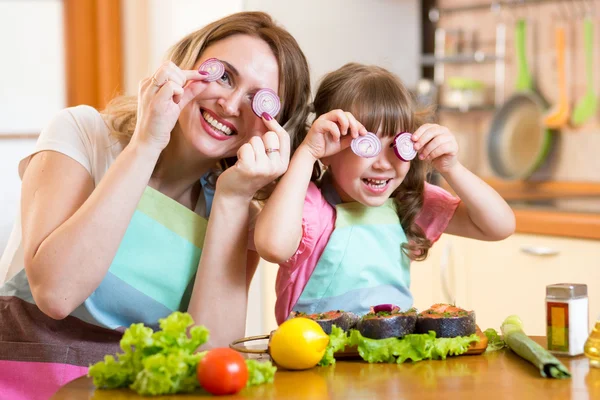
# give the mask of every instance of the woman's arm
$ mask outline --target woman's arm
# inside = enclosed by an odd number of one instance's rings
[[[258,190],[272,182],[286,171],[289,162],[290,140],[288,133],[274,120],[268,121],[262,118],[269,130],[261,137],[255,136],[238,150],[238,160],[235,165],[224,171],[218,178],[200,262],[188,310],[196,323],[204,325],[210,330],[211,338],[205,347],[223,347],[245,334],[248,288],[258,263],[258,255],[252,251],[248,251],[249,225],[251,217],[252,198]],[[278,152],[266,153],[267,148],[278,149]]]
[[[445,231],[446,233],[483,240],[501,240],[511,235],[515,229],[515,219],[513,211],[499,194],[488,185],[462,165],[457,159],[458,147],[455,137],[446,127],[434,124],[425,124],[414,133],[412,138],[420,159],[431,162],[461,199],[461,203],[456,210]]]
[[[66,317],[94,291],[103,279],[110,265],[156,162],[159,153],[151,149],[131,145],[125,149],[108,171],[96,189],[88,172],[82,165],[65,155],[51,151],[44,151],[34,156],[25,172],[22,188],[22,231],[25,267],[36,304],[48,316],[59,320]]]
[[[211,334],[207,347],[225,347],[234,340],[244,336],[247,308],[248,288],[258,262],[256,253],[247,250],[248,236],[249,198],[233,198],[222,196],[216,193],[213,202],[203,249],[188,311],[196,323],[204,325],[209,329]]]
[[[68,315],[96,289],[104,277],[114,257],[136,207],[155,167],[161,151],[165,147],[182,108],[203,88],[198,84],[191,89],[182,89],[187,80],[201,80],[206,78],[196,71],[182,71],[170,62],[160,67],[158,72],[170,79],[158,88],[149,77],[140,83],[137,126],[130,143],[117,158],[95,189],[92,178],[82,165],[65,155],[50,151],[44,151],[34,156],[24,175],[22,189],[22,217],[24,254],[24,263],[35,302],[41,310],[52,318],[61,319]],[[173,100],[178,96],[178,104]]]

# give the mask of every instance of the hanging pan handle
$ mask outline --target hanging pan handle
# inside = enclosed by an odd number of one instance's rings
[[[269,339],[271,335],[262,335],[247,337],[235,340],[229,346],[230,348],[242,353],[255,354],[268,354],[268,349],[249,349],[244,346],[238,346],[241,344],[248,342]]]

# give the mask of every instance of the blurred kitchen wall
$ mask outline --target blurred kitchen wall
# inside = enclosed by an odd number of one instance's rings
[[[129,94],[136,94],[138,81],[151,74],[160,64],[168,48],[186,34],[228,14],[244,10],[259,10],[268,12],[297,39],[308,59],[311,70],[313,85],[325,73],[335,69],[348,62],[353,61],[383,66],[398,74],[409,88],[414,87],[420,75],[419,56],[421,39],[420,28],[420,3],[416,0],[307,0],[300,2],[291,2],[275,0],[222,0],[218,2],[191,0],[122,0],[124,19],[125,91]]]
[[[0,5],[0,52],[2,59],[0,66],[0,207],[0,254],[4,249],[17,214],[21,183],[17,170],[18,161],[34,148],[38,133],[54,114],[65,106],[65,71],[63,37],[63,8],[61,0],[1,0]]]

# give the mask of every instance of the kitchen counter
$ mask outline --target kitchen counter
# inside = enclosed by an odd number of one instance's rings
[[[572,374],[572,379],[558,380],[542,378],[536,368],[510,351],[506,349],[482,355],[451,357],[444,361],[424,361],[399,365],[381,364],[370,364],[360,361],[338,361],[337,366],[295,372],[277,371],[274,383],[246,389],[235,396],[224,396],[223,399],[257,398],[262,399],[403,399],[513,399],[600,399],[600,369],[590,368],[586,357],[560,358]],[[148,399],[128,390],[95,390],[91,378],[82,377],[66,385],[57,392],[53,400],[87,399],[109,400]],[[164,396],[157,399],[179,399],[204,398],[201,394]],[[546,338],[534,337],[536,341],[544,345]]]
[[[600,240],[600,183],[568,182],[541,182],[505,181],[493,178],[483,178],[491,186],[507,201],[514,211],[517,223],[516,231],[520,233],[560,236]],[[441,186],[450,191],[449,185],[442,181]]]

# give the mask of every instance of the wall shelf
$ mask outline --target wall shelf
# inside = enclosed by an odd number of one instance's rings
[[[491,105],[479,106],[475,106],[466,108],[450,107],[439,105],[436,110],[439,112],[457,113],[478,112],[494,112],[498,109],[495,106]]]
[[[500,57],[494,54],[488,54],[481,52],[477,52],[473,53],[469,53],[443,56],[437,56],[434,54],[424,54],[421,58],[421,66],[434,66],[439,63],[448,64],[472,64],[489,63],[499,61],[503,61],[503,57]]]

